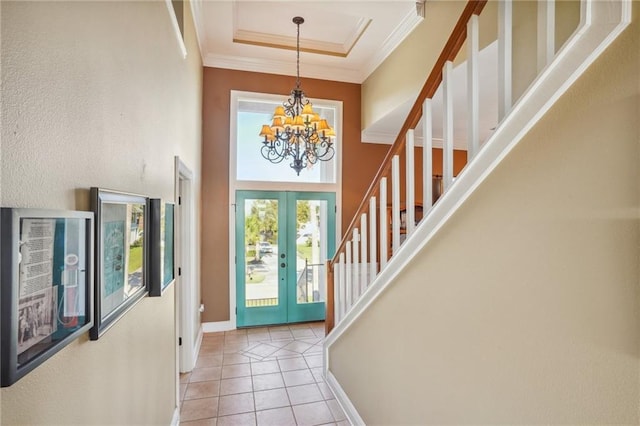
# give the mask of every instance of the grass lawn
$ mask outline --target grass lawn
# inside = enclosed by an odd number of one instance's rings
[[[131,273],[136,271],[142,267],[142,261],[143,263],[142,254],[143,250],[142,246],[138,247],[131,247],[130,250],[129,257],[128,272]]]
[[[297,247],[298,256],[304,259],[308,259],[310,262],[312,258],[312,247],[307,245],[303,243],[304,244],[298,244]]]

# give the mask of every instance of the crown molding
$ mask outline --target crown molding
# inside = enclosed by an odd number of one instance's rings
[[[296,76],[292,72],[294,65],[292,62],[232,56],[228,55],[207,54],[203,60],[203,66],[246,71],[273,74]],[[301,77],[361,84],[360,73],[355,70],[314,64],[304,63],[304,73],[301,71]]]
[[[417,1],[416,6],[416,10],[412,10],[405,16],[401,22],[386,39],[383,43],[381,47],[367,63],[363,68],[361,78],[361,82],[367,79],[404,40],[424,19],[424,10],[420,11]]]
[[[416,9],[412,9],[388,37],[365,66],[351,69],[305,63],[304,70],[301,74],[302,77],[361,84],[400,44],[416,27],[424,18],[418,14]],[[292,75],[293,66],[291,62],[251,58],[218,54],[207,54],[204,44],[205,36],[204,24],[202,20],[202,0],[192,0],[190,3],[194,20],[197,38],[204,66],[255,72],[285,75]],[[368,20],[364,20],[359,23],[358,29],[364,31],[369,24]]]

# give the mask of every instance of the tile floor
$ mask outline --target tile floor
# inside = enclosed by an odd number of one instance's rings
[[[280,426],[349,425],[345,415],[322,376],[322,342],[324,335],[324,322],[311,323],[237,330],[222,333],[208,333],[204,335],[196,366],[192,372],[181,375],[181,426],[265,425]]]

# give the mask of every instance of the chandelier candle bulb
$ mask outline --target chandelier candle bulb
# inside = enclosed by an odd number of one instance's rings
[[[291,92],[289,99],[275,109],[271,126],[264,124],[259,135],[264,138],[261,154],[266,159],[275,164],[287,159],[291,160],[290,166],[296,171],[298,176],[303,169],[309,169],[319,161],[329,161],[335,156],[332,138],[336,136],[334,129],[328,124],[326,119],[322,119],[318,113],[314,111],[311,103],[305,96],[300,86],[300,75],[299,70],[300,60],[300,26],[305,20],[301,17],[294,17],[293,22],[297,27],[296,63],[297,67],[296,80],[296,86]]]

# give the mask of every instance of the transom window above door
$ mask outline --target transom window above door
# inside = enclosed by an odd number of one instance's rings
[[[319,161],[301,170],[298,176],[291,166],[292,158],[286,158],[278,163],[274,163],[264,158],[261,151],[265,139],[259,135],[262,125],[272,123],[273,113],[277,106],[281,106],[288,96],[231,91],[231,140],[233,148],[231,162],[235,169],[235,181],[275,182],[290,182],[314,184],[336,184],[338,180],[338,170],[340,162],[341,146],[342,102],[311,99],[314,110],[334,128],[336,135],[334,141],[335,155],[330,161]]]

